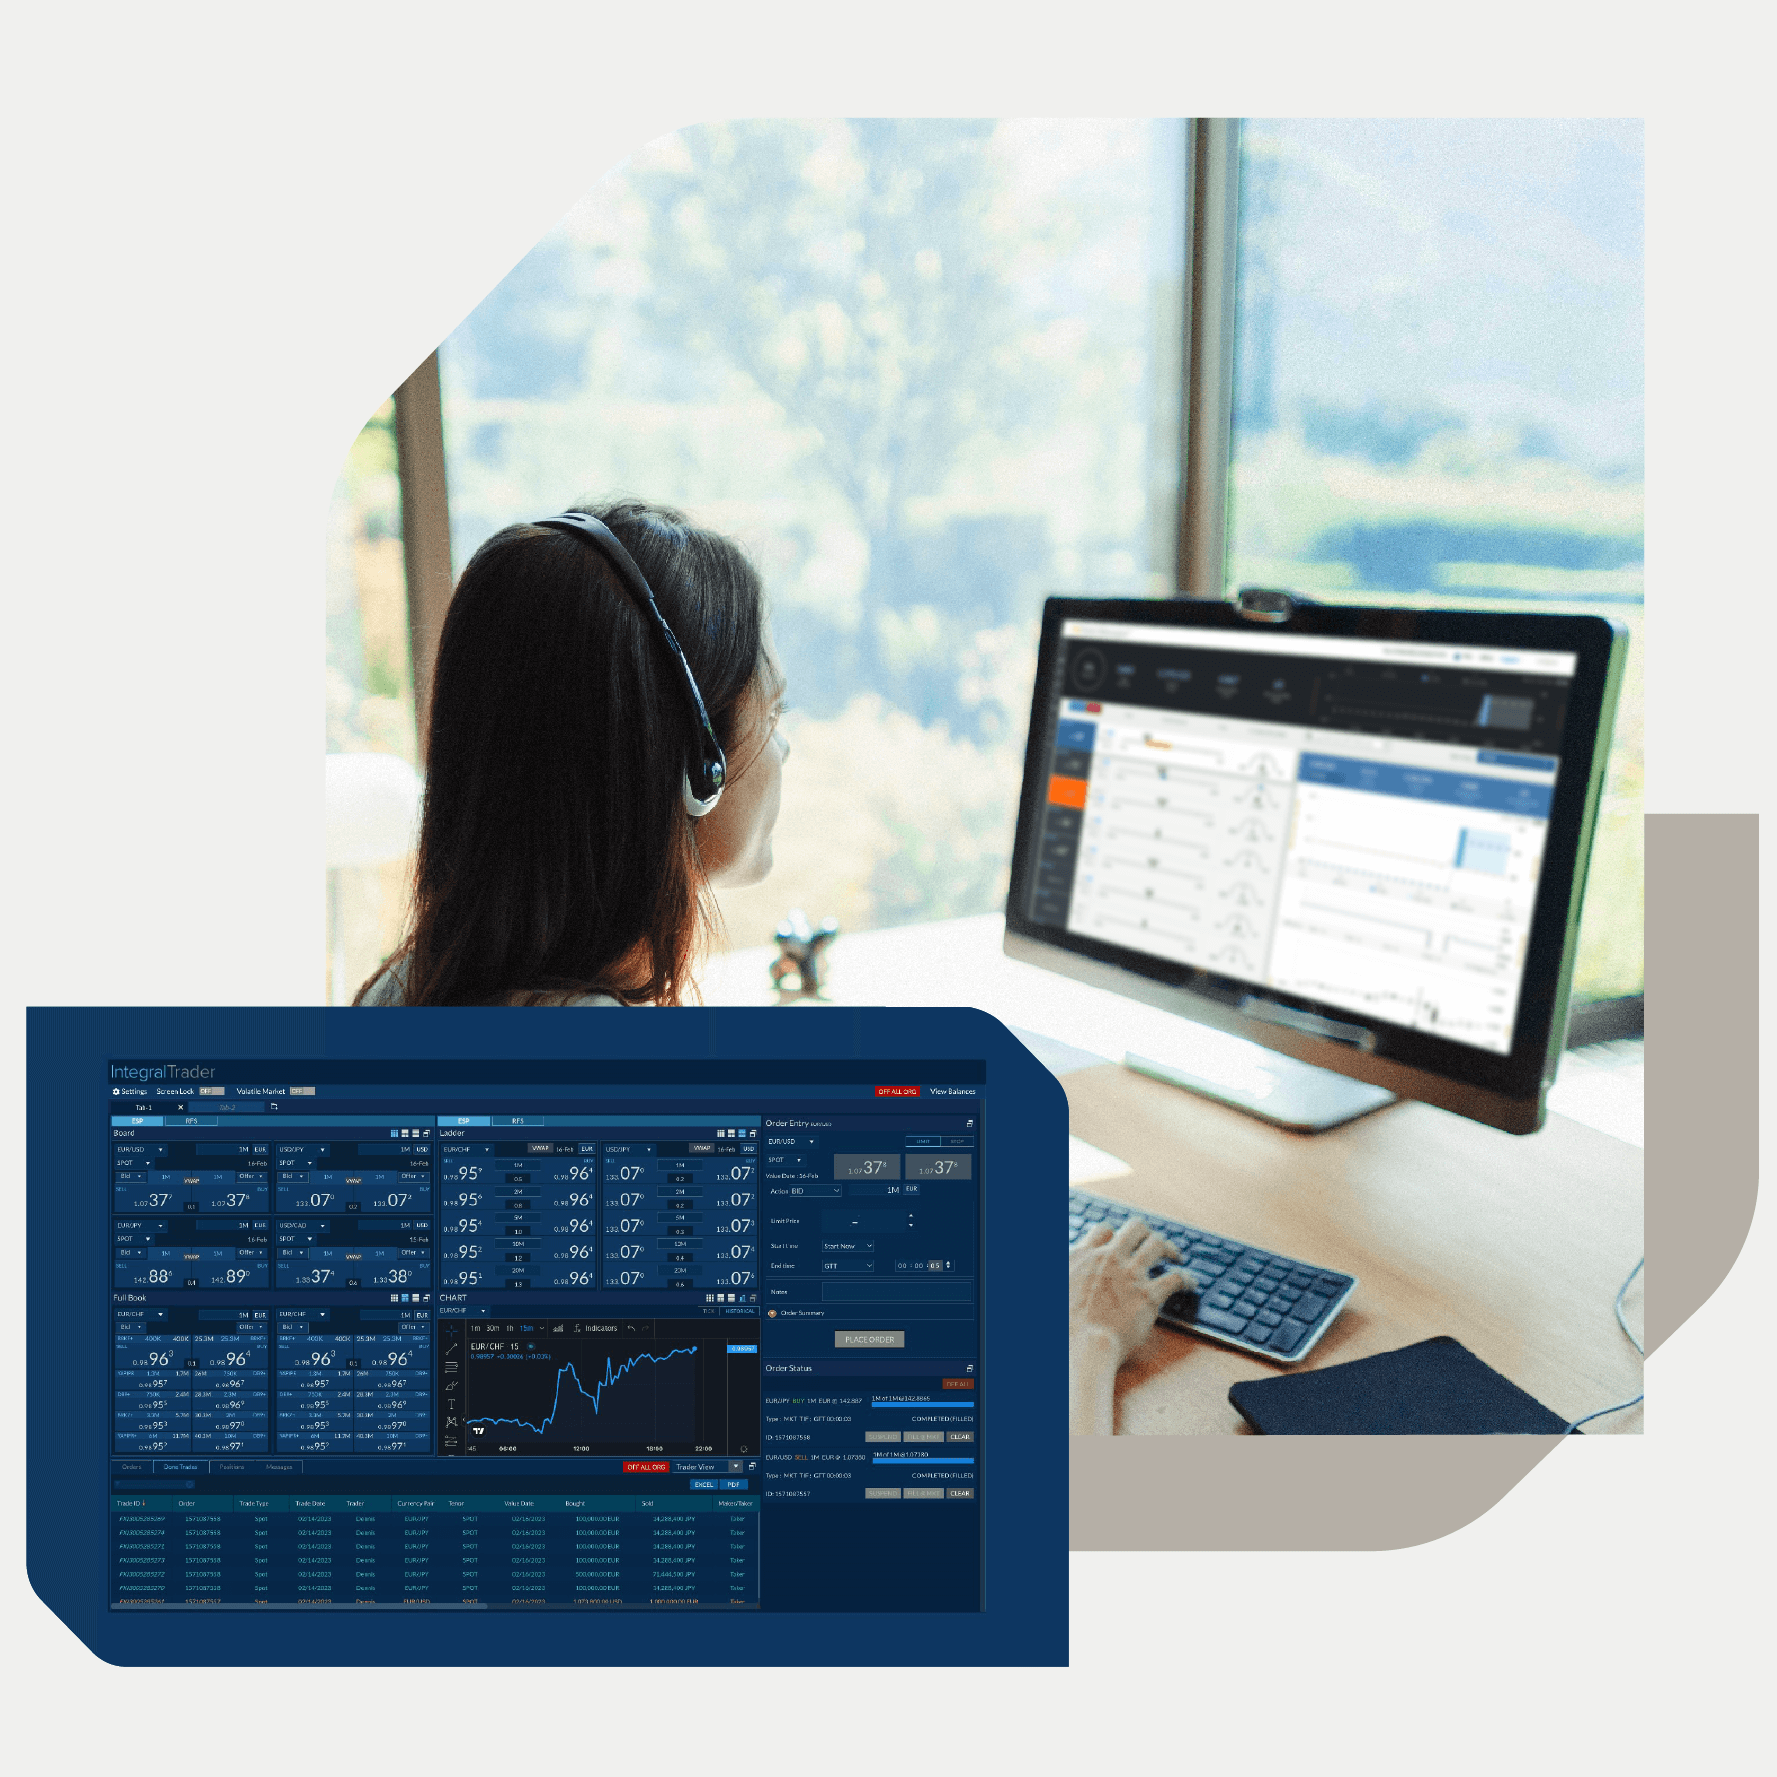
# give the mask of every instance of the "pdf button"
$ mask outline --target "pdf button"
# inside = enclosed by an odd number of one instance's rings
[[[865,1330],[837,1330],[834,1335],[836,1349],[860,1349],[867,1348],[898,1349],[905,1348],[905,1331]]]

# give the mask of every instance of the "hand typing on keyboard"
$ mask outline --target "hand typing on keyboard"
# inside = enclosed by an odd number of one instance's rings
[[[1151,1277],[1150,1270],[1169,1261],[1175,1266],[1180,1256],[1173,1243],[1133,1216],[1114,1230],[1104,1223],[1092,1228],[1071,1252],[1069,1264],[1070,1358],[1070,1429],[1075,1432],[1109,1434],[1113,1429],[1113,1388],[1116,1371],[1150,1332],[1160,1308],[1180,1290],[1196,1291],[1196,1279],[1170,1267]]]
[[[1343,1309],[1358,1282],[1351,1274],[1296,1260],[1245,1242],[1156,1216],[1144,1222],[1131,1207],[1074,1188],[1069,1195],[1069,1247],[1076,1260],[1083,1253],[1119,1251],[1127,1235],[1131,1252],[1146,1250],[1154,1261],[1173,1260],[1178,1266],[1152,1279],[1161,1324],[1280,1364],[1303,1361]],[[1141,1337],[1134,1329],[1134,1297],[1129,1297],[1129,1340],[1113,1347],[1124,1356]],[[1080,1312],[1074,1312],[1074,1344],[1079,1344]],[[1102,1430],[1110,1431],[1107,1393]]]

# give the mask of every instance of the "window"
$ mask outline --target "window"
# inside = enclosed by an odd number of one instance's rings
[[[1633,640],[1575,981],[1582,998],[1641,993],[1641,138],[1638,124],[1607,121],[870,120],[703,125],[656,141],[607,177],[523,259],[439,349],[433,388],[450,523],[433,543],[436,580],[500,526],[590,498],[632,494],[674,503],[742,540],[763,568],[791,686],[793,745],[773,878],[723,900],[731,943],[759,944],[793,906],[850,930],[994,911],[1003,901],[1040,600],[1051,592],[1168,596],[1257,582],[1339,601],[1604,611],[1628,625]],[[354,450],[335,510],[329,748],[413,757],[413,684],[381,591],[400,556],[389,417],[378,416]],[[393,941],[404,861],[334,871],[334,980],[349,992]]]
[[[724,900],[732,942],[761,944],[793,905],[853,929],[995,911],[1003,904],[1041,599],[1056,590],[1169,593],[1177,497],[1182,141],[1176,122],[874,120],[719,124],[662,138],[600,183],[444,344],[441,358],[453,549],[457,565],[494,529],[586,498],[628,493],[668,502],[741,539],[763,568],[791,690],[793,747],[772,879]]]
[[[1592,999],[1642,991],[1642,161],[1639,123],[1607,120],[1250,120],[1241,129],[1237,338],[1227,564],[1229,583],[1289,587],[1328,601],[1608,613],[1630,629],[1631,652],[1589,887],[1574,989]]]

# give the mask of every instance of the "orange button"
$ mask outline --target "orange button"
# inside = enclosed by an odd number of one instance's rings
[[[1081,809],[1086,805],[1087,780],[1052,774],[1049,787],[1048,800],[1051,804]]]
[[[974,1378],[943,1378],[942,1387],[947,1390],[973,1390],[975,1385]]]

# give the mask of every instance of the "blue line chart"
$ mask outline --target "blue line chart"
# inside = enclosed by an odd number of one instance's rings
[[[519,1425],[543,1437],[561,1411],[562,1378],[571,1376],[580,1395],[589,1401],[595,1414],[599,1411],[602,1394],[606,1388],[612,1387],[644,1361],[657,1366],[681,1355],[695,1355],[697,1347],[675,1349],[661,1356],[650,1353],[640,1353],[614,1368],[608,1356],[605,1360],[605,1374],[590,1391],[580,1379],[572,1361],[559,1366],[551,1410],[540,1423],[514,1418],[471,1416],[466,1422],[473,1428],[495,1425]]]

